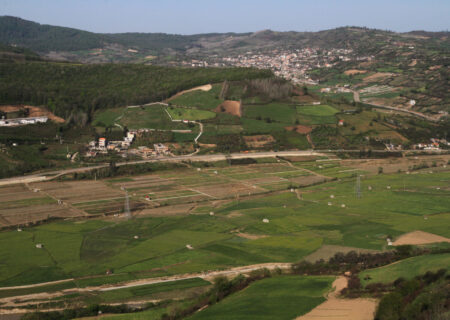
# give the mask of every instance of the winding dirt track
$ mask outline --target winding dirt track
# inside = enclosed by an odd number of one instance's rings
[[[340,275],[333,283],[334,291],[330,292],[327,297],[327,301],[318,306],[307,314],[296,318],[296,320],[318,320],[316,319],[337,320],[347,319],[356,320],[373,320],[377,304],[377,300],[371,299],[358,298],[356,299],[344,299],[339,297],[340,292],[349,285],[346,277]]]
[[[106,291],[110,291],[138,286],[154,284],[197,278],[201,278],[209,281],[219,276],[232,277],[265,268],[272,270],[279,268],[280,269],[287,269],[291,268],[291,263],[264,263],[262,264],[258,264],[232,268],[224,270],[220,270],[200,273],[187,274],[163,277],[135,280],[121,283],[82,288],[75,288],[67,289],[51,293],[45,293],[47,292],[19,296],[3,298],[0,299],[0,306],[11,308],[17,307],[14,309],[10,309],[10,313],[22,313],[23,309],[17,309],[24,301],[54,299],[69,294],[77,292]],[[41,286],[44,284],[34,284],[36,285],[31,285],[16,287],[14,288],[31,288]],[[0,290],[5,290],[12,289],[15,287],[2,287]],[[57,281],[52,284],[73,280],[71,279]],[[0,309],[0,315],[4,310]]]

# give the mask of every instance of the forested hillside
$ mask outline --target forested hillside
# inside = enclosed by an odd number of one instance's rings
[[[82,112],[90,117],[96,109],[139,104],[163,100],[179,91],[203,84],[228,80],[238,80],[271,77],[272,73],[267,70],[262,70],[239,68],[213,69],[201,68],[197,69],[175,68],[129,64],[116,64],[88,65],[44,62],[33,62],[29,63],[0,63],[0,104],[22,104],[42,105],[46,106],[56,114],[66,118],[73,114]]]

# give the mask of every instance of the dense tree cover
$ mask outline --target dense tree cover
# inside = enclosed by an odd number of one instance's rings
[[[410,280],[399,278],[393,284],[394,290],[383,297],[379,304],[375,318],[377,320],[409,320],[448,319],[450,308],[450,303],[449,278],[444,268],[434,273],[430,271],[423,275]]]
[[[45,52],[61,50],[62,51],[83,50],[103,47],[104,39],[102,35],[80,30],[70,28],[50,26],[51,25],[43,25],[29,21],[14,17],[4,16],[0,18],[0,43],[13,44],[23,46],[41,52]]]
[[[28,60],[31,61],[37,61],[41,60],[40,56],[34,52],[28,49],[20,47],[15,47],[7,45],[1,44],[0,42],[0,62],[24,61]]]
[[[55,113],[65,118],[71,117],[80,121],[87,120],[83,114],[87,115],[89,121],[96,109],[146,103],[163,100],[182,90],[207,83],[229,80],[238,80],[271,77],[271,71],[242,68],[201,68],[197,69],[189,68],[174,68],[128,64],[114,64],[92,65],[36,62],[32,63],[0,63],[0,104],[12,104],[27,103],[35,105],[45,105]]]

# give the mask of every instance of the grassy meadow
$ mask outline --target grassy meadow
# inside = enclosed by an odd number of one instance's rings
[[[289,276],[279,276],[273,278],[265,279],[252,284],[246,289],[226,298],[219,303],[205,309],[188,318],[193,320],[210,319],[234,319],[238,320],[253,319],[294,319],[298,316],[305,314],[321,303],[325,301],[324,295],[331,287],[334,277],[311,277]]]

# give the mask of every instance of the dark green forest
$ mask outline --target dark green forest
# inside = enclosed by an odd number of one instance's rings
[[[129,64],[112,64],[92,65],[40,62],[29,62],[25,63],[0,63],[0,104],[28,104],[46,106],[57,115],[67,118],[81,113],[86,115],[90,118],[97,109],[146,103],[163,100],[182,90],[209,83],[238,80],[273,77],[271,71],[241,68],[202,68],[198,69],[186,68],[175,68]]]

